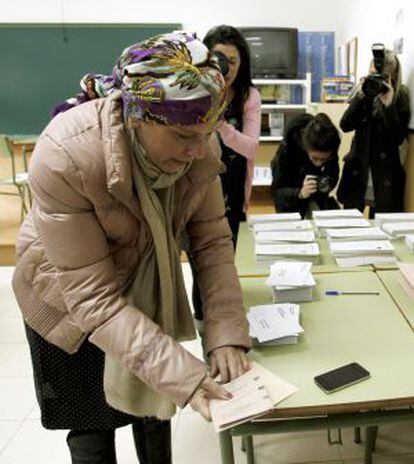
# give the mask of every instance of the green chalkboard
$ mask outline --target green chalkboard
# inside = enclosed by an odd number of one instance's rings
[[[181,28],[180,24],[0,24],[0,133],[15,134],[39,134],[49,120],[50,109],[57,103],[80,92],[79,82],[81,77],[88,72],[110,74],[117,58],[125,47],[149,37]]]

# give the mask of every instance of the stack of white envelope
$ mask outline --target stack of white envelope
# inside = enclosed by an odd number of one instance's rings
[[[291,302],[289,303],[312,301],[313,288],[315,287],[316,283],[311,271],[312,263],[308,262],[276,261],[270,268],[270,274],[266,282],[272,291],[273,301],[280,303]]]
[[[349,241],[381,240],[388,240],[389,236],[382,230],[378,227],[368,227],[364,228],[356,228],[334,229],[327,229],[326,234],[328,242]]]
[[[394,248],[392,244],[389,240],[360,240],[356,241],[330,241],[329,246],[332,254],[335,258],[337,263],[340,267],[344,267],[373,264],[388,264],[395,263],[396,259],[394,255]]]
[[[289,243],[311,243],[315,241],[315,233],[311,230],[300,230],[288,231],[266,231],[258,232],[255,236],[255,242],[259,244]]]
[[[301,221],[301,216],[297,211],[292,213],[283,213],[261,214],[252,214],[247,216],[247,221],[250,226],[261,223],[277,222],[296,221]]]
[[[366,219],[362,217],[340,217],[333,219],[314,219],[315,229],[316,227],[317,232],[320,237],[325,237],[327,228],[328,229],[365,228],[371,227],[371,223]],[[347,211],[345,210],[338,210],[341,211]]]
[[[409,234],[405,236],[405,242],[410,251],[413,252],[414,250],[414,234]]]
[[[271,221],[255,223],[253,225],[253,230],[255,237],[262,232],[288,232],[313,231],[313,227],[311,221],[307,220],[301,220],[297,221]]]
[[[250,334],[254,344],[266,344],[270,345],[289,344],[297,343],[299,335],[304,331],[299,322],[300,314],[300,309],[299,305],[288,303],[283,304],[276,304],[251,307],[247,315],[250,329]]]
[[[409,234],[414,234],[414,221],[409,222],[384,222],[382,225],[382,229],[388,234],[391,239],[397,239],[405,236]]]
[[[308,261],[316,264],[320,262],[320,249],[318,243],[277,243],[269,244],[255,243],[255,249],[256,259],[258,263],[272,263],[279,260]]]
[[[402,222],[410,222],[414,221],[414,213],[412,212],[401,212],[397,213],[379,213],[375,214],[375,216],[374,221],[377,226],[382,227],[383,225],[384,224],[389,222],[393,223]]]
[[[312,219],[335,219],[342,218],[340,219],[349,218],[362,218],[363,214],[357,209],[337,209],[333,210],[316,210],[312,212]]]

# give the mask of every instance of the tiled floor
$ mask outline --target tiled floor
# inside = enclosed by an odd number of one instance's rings
[[[0,267],[0,464],[70,464],[65,442],[66,431],[46,431],[41,426],[32,382],[30,361],[21,321],[10,287],[11,268]],[[286,435],[255,437],[255,450],[257,464],[291,464],[295,463],[354,464],[363,463],[363,446],[354,444],[352,430],[343,430],[343,445],[328,446],[326,432],[318,431]],[[197,414],[186,408],[178,413],[173,421],[172,434],[174,464],[213,464],[220,463],[218,441],[211,424],[207,423]],[[393,425],[380,428],[374,464],[414,464],[414,425]],[[128,427],[117,431],[117,447],[119,464],[138,464],[134,454],[131,433]],[[199,341],[187,343],[187,348],[201,357],[201,349]],[[239,440],[235,447],[236,462],[245,463],[245,457],[240,450]],[[191,281],[188,265],[184,264],[184,271],[188,285]]]

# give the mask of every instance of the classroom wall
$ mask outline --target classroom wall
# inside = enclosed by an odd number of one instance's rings
[[[336,1],[324,0],[258,0],[251,2],[240,0],[210,0],[206,1],[184,0],[153,2],[141,2],[134,0],[119,0],[115,2],[107,0],[16,0],[12,2],[0,0],[0,7],[3,3],[1,22],[105,22],[115,23],[122,22],[182,23],[185,28],[196,30],[202,36],[212,25],[228,23],[238,26],[265,26],[296,27],[302,30],[313,31],[337,31],[338,38],[342,40],[343,18],[339,11],[346,2],[342,0]]]

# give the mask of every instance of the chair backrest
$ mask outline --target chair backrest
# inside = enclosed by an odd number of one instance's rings
[[[4,134],[0,134],[0,158],[4,159],[8,159],[10,164],[12,177],[14,184],[16,181],[16,174],[17,176],[16,167],[16,162],[15,158],[10,139]],[[0,178],[5,177],[3,171],[7,163],[1,162],[0,173]],[[10,175],[10,169],[8,169],[8,178]]]

